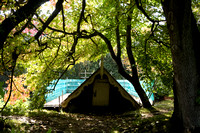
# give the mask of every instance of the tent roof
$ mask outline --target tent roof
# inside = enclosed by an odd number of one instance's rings
[[[61,103],[61,106],[64,108],[66,108],[71,100],[79,96],[84,89],[84,87],[85,87],[93,83],[95,79],[96,76],[99,75],[103,77],[105,75],[107,76],[110,84],[118,88],[118,90],[123,97],[131,102],[134,108],[135,106],[136,110],[138,108],[140,108],[140,106],[132,97],[119,83],[115,80],[105,68],[100,68],[95,72],[87,79],[75,90]]]

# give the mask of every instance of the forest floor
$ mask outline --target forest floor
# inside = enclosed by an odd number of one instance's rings
[[[12,116],[5,116],[6,120],[5,119],[6,125],[3,132],[14,132],[12,133],[18,132],[23,133],[21,132],[28,133],[55,133],[53,132],[60,133],[127,133],[134,132],[144,133],[148,132],[153,133],[163,132],[161,133],[167,132],[168,124],[173,111],[173,100],[163,100],[165,101],[156,102],[153,109],[149,110],[142,108],[140,110],[127,112],[122,114],[103,114],[105,115],[89,114],[68,113],[45,110],[35,111],[31,111],[27,113],[29,115],[21,116],[16,115]]]

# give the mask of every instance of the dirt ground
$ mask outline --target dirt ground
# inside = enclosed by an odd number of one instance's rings
[[[61,133],[111,133],[111,132],[115,133],[119,133],[142,132],[140,133],[149,132],[167,132],[167,124],[171,116],[173,108],[171,104],[167,105],[169,103],[159,103],[158,106],[151,110],[143,109],[136,111],[127,112],[122,114],[106,114],[102,115],[98,114],[82,114],[66,113],[46,110],[36,111],[29,112],[28,116],[7,116],[5,117],[9,123],[12,123],[11,127],[3,131],[9,132],[13,132],[12,131],[16,132],[35,133],[48,133],[52,132]]]

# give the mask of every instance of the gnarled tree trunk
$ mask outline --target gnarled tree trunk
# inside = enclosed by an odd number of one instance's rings
[[[197,26],[196,21],[192,12],[191,5],[191,0],[164,0],[164,2],[162,3],[165,14],[167,21],[168,28],[170,36],[171,45],[171,49],[173,61],[174,73],[174,88],[175,104],[174,113],[172,119],[175,123],[176,128],[178,123],[180,127],[178,132],[197,132],[200,127],[200,104],[197,100],[200,96],[200,37],[200,33]]]

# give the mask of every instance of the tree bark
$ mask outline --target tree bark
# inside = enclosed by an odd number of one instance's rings
[[[175,96],[174,107],[174,113],[172,117],[172,121],[173,119],[176,127],[178,122],[181,126],[178,132],[197,132],[200,128],[200,103],[197,102],[197,98],[199,98],[200,88],[200,33],[198,29],[196,21],[192,12],[191,5],[191,0],[165,0],[162,4],[167,21],[168,28],[170,36],[171,48],[172,56],[174,71],[174,92]]]
[[[31,15],[34,13],[35,13],[36,9],[38,8],[44,3],[50,0],[29,0],[28,3],[16,11],[2,22],[0,25],[0,51],[3,47],[4,43],[6,40],[8,36],[12,29],[16,27],[18,24],[26,19]]]

